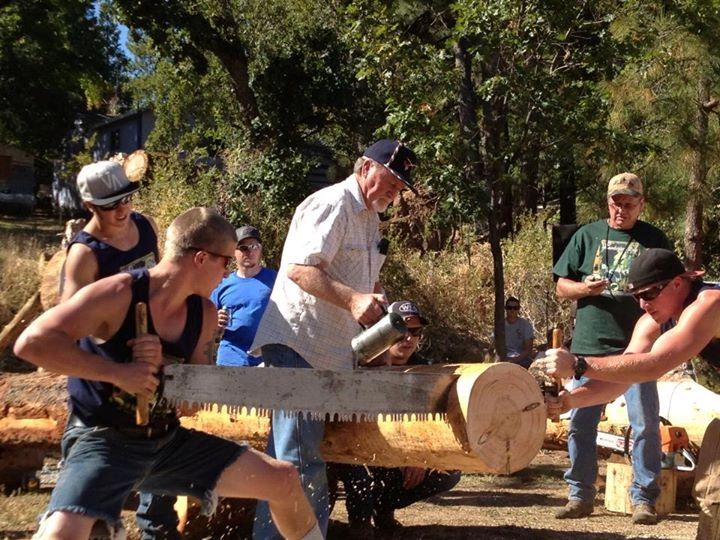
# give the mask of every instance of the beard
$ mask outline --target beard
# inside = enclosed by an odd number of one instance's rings
[[[372,209],[377,213],[381,213],[385,212],[390,204],[391,201],[388,201],[384,199],[378,199],[380,200],[373,201],[371,204]]]

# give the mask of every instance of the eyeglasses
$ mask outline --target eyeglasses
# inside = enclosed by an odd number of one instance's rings
[[[103,211],[111,211],[116,209],[122,205],[126,205],[130,203],[132,199],[132,194],[127,195],[120,199],[111,203],[104,205],[92,205],[96,208]]]
[[[188,247],[187,249],[196,251],[197,252],[203,251],[210,255],[215,257],[225,259],[224,266],[225,270],[230,270],[234,261],[234,256],[228,256],[224,255],[208,250],[204,248],[192,247]]]
[[[633,210],[639,206],[641,201],[621,203],[617,203],[611,199],[608,200],[608,205],[616,210],[629,211]]]
[[[407,330],[408,335],[414,337],[421,337],[423,333],[423,328],[421,327],[408,327]]]
[[[633,294],[634,298],[639,302],[641,300],[648,302],[656,299],[672,280],[662,282],[650,288],[638,293]]]
[[[236,246],[236,250],[237,249],[244,253],[260,249],[262,247],[260,243],[253,243],[251,244],[245,244],[247,245],[239,244]]]
[[[505,310],[512,311],[510,310],[515,311],[520,309],[520,306],[505,306]]]

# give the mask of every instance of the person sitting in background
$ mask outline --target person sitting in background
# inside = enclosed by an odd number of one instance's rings
[[[379,530],[391,530],[402,526],[394,517],[394,511],[451,489],[459,482],[461,476],[459,471],[443,471],[414,467],[387,468],[381,467],[367,467],[363,465],[329,464],[329,476],[343,482],[345,489],[348,518],[353,537],[367,538],[373,534],[372,521]],[[402,300],[389,305],[388,312],[402,316],[408,329],[407,335],[393,345],[384,353],[369,363],[367,367],[417,365],[426,365],[432,362],[418,354],[417,350],[424,328],[429,323],[421,314],[417,305],[412,301]]]
[[[519,316],[520,304],[518,299],[512,296],[506,299],[505,308],[506,315],[505,320],[505,356],[500,360],[517,364],[527,369],[531,364],[533,359],[532,355],[534,336],[534,330],[530,321]]]
[[[247,352],[252,344],[259,324],[268,302],[278,272],[262,265],[263,252],[259,230],[252,226],[247,225],[236,229],[237,243],[234,254],[237,270],[224,279],[211,295],[211,299],[218,308],[218,326],[222,336],[219,345],[216,364],[228,366],[258,366],[262,361],[261,357],[251,355]]]

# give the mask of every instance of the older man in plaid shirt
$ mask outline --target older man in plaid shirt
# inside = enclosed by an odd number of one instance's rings
[[[386,254],[379,231],[379,212],[383,212],[402,189],[413,188],[411,172],[418,162],[414,152],[400,141],[383,139],[368,147],[355,164],[354,173],[344,181],[316,192],[297,207],[284,246],[280,268],[272,294],[251,349],[253,354],[261,353],[267,366],[341,370],[355,368],[350,342],[362,325],[369,326],[381,318],[387,302],[377,279]],[[299,470],[304,488],[314,507],[322,530],[326,533],[328,520],[327,478],[320,448],[325,422],[303,419],[276,410],[272,417],[272,426],[267,451],[270,455],[293,462]],[[253,537],[262,539],[279,537],[270,517],[267,504],[259,503]]]

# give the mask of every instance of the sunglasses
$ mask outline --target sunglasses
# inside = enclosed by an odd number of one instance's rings
[[[127,195],[120,199],[111,203],[104,205],[94,205],[94,207],[102,211],[111,211],[116,209],[122,205],[126,205],[130,203],[132,199],[132,194]]]
[[[647,302],[655,300],[667,286],[672,280],[662,282],[650,288],[638,293],[633,294],[634,298],[638,301],[643,300]]]
[[[409,336],[416,337],[421,337],[423,333],[423,328],[421,327],[413,327],[411,328],[407,328],[407,333]]]
[[[190,247],[186,249],[197,251],[196,252],[204,251],[209,255],[218,258],[225,259],[224,266],[225,270],[230,270],[234,261],[234,256],[226,256],[206,249],[204,248]]]
[[[239,243],[236,247],[236,249],[240,250],[242,253],[246,253],[252,251],[260,249],[261,245],[261,244],[257,243],[254,243],[245,245]]]
[[[618,203],[610,199],[608,201],[608,205],[616,210],[620,210],[628,212],[633,210],[640,205],[640,201],[632,202]]]
[[[520,308],[520,306],[505,306],[505,309],[508,310],[519,310]]]

